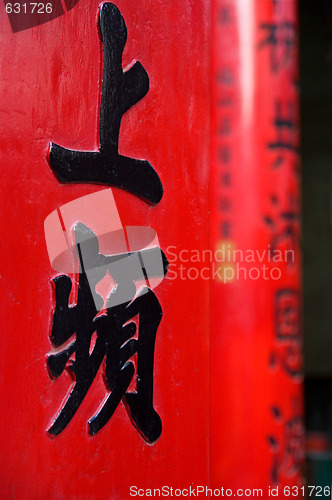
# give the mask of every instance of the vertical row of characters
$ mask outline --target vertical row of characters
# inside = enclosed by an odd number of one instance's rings
[[[300,255],[300,167],[298,75],[298,27],[296,3],[279,0],[271,2],[272,14],[269,19],[260,21],[259,27],[260,37],[258,48],[259,57],[268,54],[271,92],[271,115],[272,133],[266,144],[268,164],[273,182],[268,193],[267,203],[268,209],[262,218],[270,237],[271,251],[291,250],[293,257],[284,263],[283,276],[274,293],[273,303],[274,319],[274,339],[269,361],[270,371],[277,376],[280,372],[295,387],[288,411],[282,408],[282,400],[271,405],[271,413],[273,417],[275,433],[271,430],[268,440],[273,457],[271,472],[271,483],[276,484],[284,482],[286,485],[289,477],[301,476],[304,454],[304,432],[302,398],[299,389],[296,396],[296,388],[300,387],[303,379],[301,322]]]
[[[277,0],[250,2],[215,0],[212,4],[211,119],[211,226],[210,230],[211,246],[214,251],[229,249],[232,257],[219,265],[233,268],[232,280],[211,282],[210,348],[211,388],[210,448],[213,486],[222,480],[225,487],[267,487],[273,484],[300,484],[302,479],[301,470],[304,447],[304,434],[301,384],[303,379],[300,325],[301,288],[300,278],[299,136],[297,53],[297,17],[295,1]],[[239,273],[238,259],[248,251],[255,256],[251,261],[243,259]],[[258,272],[262,265],[267,269],[277,271],[266,275]],[[260,458],[255,461],[248,460],[253,454]],[[259,258],[256,252],[263,252],[265,257]]]
[[[74,281],[67,273],[54,277],[55,305],[52,319],[51,340],[56,351],[48,356],[47,363],[50,376],[57,379],[67,368],[75,380],[66,399],[47,431],[57,436],[69,425],[91,386],[101,365],[103,369],[106,395],[102,407],[89,419],[89,434],[95,434],[109,421],[120,402],[124,403],[131,421],[145,440],[151,444],[158,439],[162,431],[162,422],[153,405],[153,379],[155,339],[162,316],[162,309],[153,289],[165,276],[168,266],[167,258],[161,250],[155,233],[151,228],[122,226],[110,187],[74,201],[55,210],[45,221],[45,235],[52,267],[57,271],[79,275],[76,293],[76,304],[70,305],[70,299]],[[66,149],[54,143],[50,144],[49,165],[60,183],[93,183],[123,189],[154,206],[162,199],[163,187],[158,175],[149,162],[119,155],[118,148],[120,125],[123,114],[147,94],[149,87],[149,78],[143,66],[137,62],[124,72],[122,66],[122,56],[127,37],[126,25],[118,8],[113,3],[105,3],[100,7],[99,20],[100,37],[103,49],[102,91],[100,108],[99,151],[78,151]],[[136,383],[136,390],[130,390],[133,379]]]

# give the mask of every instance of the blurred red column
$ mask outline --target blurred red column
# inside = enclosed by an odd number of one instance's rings
[[[299,159],[299,133],[297,46],[297,17],[296,2],[292,0],[237,0],[214,0],[212,4],[211,139],[211,227],[210,238],[216,264],[215,278],[211,284],[210,377],[211,395],[210,444],[211,485],[216,488],[263,488],[267,497],[269,487],[279,487],[278,496],[284,498],[284,486],[301,486],[304,442],[302,387],[303,378],[301,350],[301,288]]]

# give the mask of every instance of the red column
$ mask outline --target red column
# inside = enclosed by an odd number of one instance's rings
[[[303,374],[302,369],[300,319],[301,314],[299,152],[298,120],[297,23],[296,2],[287,0],[272,1],[247,1],[217,0],[212,2],[211,159],[210,199],[211,203],[211,245],[220,270],[211,286],[210,367],[211,402],[210,411],[210,450],[211,484],[216,487],[221,484],[229,488],[263,488],[266,496],[268,487],[279,487],[279,497],[283,497],[283,486],[301,486],[304,442],[302,391]]]
[[[70,184],[55,176],[48,162],[50,142],[75,152],[98,152],[101,143],[99,129],[102,79],[102,48],[98,24],[99,0],[58,4],[57,11],[19,23],[7,15],[4,3],[0,4],[1,109],[0,126],[2,162],[2,281],[7,281],[1,315],[3,333],[0,387],[3,409],[0,421],[1,448],[5,450],[0,488],[2,498],[31,499],[123,500],[162,488],[167,493],[201,487],[257,488],[284,484],[297,484],[300,480],[302,418],[299,324],[298,173],[294,9],[293,2],[212,1],[212,46],[210,4],[204,0],[115,2],[129,30],[121,64],[125,72],[136,59],[144,67],[149,79],[148,93],[141,70],[141,98],[123,114],[118,142],[120,155],[151,162],[163,186],[164,196],[145,203],[149,182],[128,193],[128,178],[122,179],[123,186],[79,182]],[[52,268],[45,240],[44,222],[50,215],[62,213],[62,222],[55,218],[60,234],[67,222],[82,222],[82,213],[64,214],[70,203],[103,190],[111,187],[119,219],[112,214],[111,227],[126,228],[127,245],[130,250],[130,226],[153,228],[171,265],[167,276],[155,291],[163,313],[155,342],[153,404],[162,422],[162,434],[153,445],[144,440],[133,424],[122,399],[110,420],[94,436],[88,433],[88,421],[102,405],[111,391],[105,384],[105,365],[101,366],[82,404],[66,427],[55,436],[47,433],[74,382],[69,370],[52,379],[47,368],[47,357],[56,350],[49,337],[56,300],[52,281],[58,274],[71,272]],[[103,202],[92,218],[97,223],[111,213]],[[212,86],[209,93],[211,48],[212,52]],[[112,125],[112,110],[102,118]],[[264,264],[267,277],[257,275]],[[112,88],[107,86],[109,103],[112,99]],[[210,199],[207,193],[211,169]],[[211,226],[211,247],[207,236]],[[239,252],[234,262],[232,250]],[[208,262],[211,249],[215,258]]]
[[[55,176],[47,160],[51,141],[70,150],[96,152],[99,147],[99,112],[102,83],[102,48],[98,24],[99,0],[80,0],[74,8],[60,17],[23,31],[13,32],[4,4],[0,2],[1,115],[0,120],[2,178],[1,188],[2,264],[1,281],[6,287],[1,307],[2,335],[0,388],[2,408],[0,423],[0,441],[3,452],[0,492],[0,498],[70,500],[125,500],[142,492],[165,487],[164,492],[208,483],[208,282],[192,278],[195,274],[180,276],[179,252],[194,249],[200,252],[208,247],[209,105],[209,6],[206,1],[120,0],[115,2],[127,27],[127,37],[121,66],[126,72],[136,60],[144,67],[149,79],[149,91],[123,115],[118,148],[121,155],[150,162],[163,184],[163,198],[154,206],[120,187],[84,182],[64,183]],[[85,196],[101,192],[107,187],[112,189],[121,225],[105,202],[94,208],[84,204],[96,222],[106,217],[108,224],[119,227],[145,226],[155,230],[162,248],[172,265],[167,276],[154,291],[163,311],[155,342],[153,404],[162,422],[162,434],[153,445],[146,442],[132,423],[123,400],[103,428],[94,435],[89,434],[88,420],[100,409],[110,392],[105,383],[105,367],[103,363],[77,412],[62,432],[55,437],[47,433],[73,384],[73,376],[66,370],[56,378],[49,377],[47,358],[55,350],[49,339],[53,312],[56,304],[52,280],[59,274],[68,274],[68,268],[59,271],[52,268],[45,240],[44,220],[59,209],[65,226],[73,213],[71,208],[66,221],[63,206]],[[114,109],[104,118],[112,122]],[[145,179],[139,188],[149,189]],[[81,215],[76,220],[88,224]],[[114,90],[110,80],[109,95]]]

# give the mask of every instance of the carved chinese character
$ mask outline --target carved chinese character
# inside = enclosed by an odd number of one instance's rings
[[[51,143],[49,159],[51,167],[59,180],[64,183],[77,182],[99,183],[122,188],[136,195],[153,204],[158,203],[162,197],[163,191],[161,182],[156,172],[149,162],[120,155],[118,151],[119,134],[122,115],[147,94],[149,87],[148,75],[140,62],[136,62],[128,71],[124,72],[122,68],[122,54],[127,38],[127,31],[125,23],[117,7],[110,3],[104,3],[101,8],[99,22],[100,31],[103,48],[103,66],[102,93],[100,111],[100,142],[99,151],[85,152],[66,149],[56,144]]]

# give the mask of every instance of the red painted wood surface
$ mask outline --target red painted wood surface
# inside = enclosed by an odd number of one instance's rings
[[[299,148],[298,123],[297,18],[296,1],[233,2],[229,0],[221,0],[213,3],[212,42],[212,95],[211,132],[212,136],[211,159],[211,248],[225,249],[226,259],[220,265],[222,271],[228,267],[226,284],[215,279],[211,285],[210,359],[211,363],[210,451],[211,483],[216,488],[222,478],[227,487],[265,488],[269,485],[279,486],[279,497],[284,498],[282,487],[303,485],[304,431],[302,393],[301,322]],[[237,252],[234,258],[228,256],[228,250]]]
[[[1,79],[2,209],[2,226],[7,230],[2,239],[3,297],[2,329],[4,333],[1,369],[2,416],[1,425],[2,472],[0,481],[2,498],[97,499],[129,498],[129,487],[185,486],[193,483],[206,484],[208,479],[208,282],[167,279],[156,290],[164,315],[157,334],[154,382],[154,404],[163,421],[163,434],[154,446],[147,445],[131,424],[122,404],[102,431],[92,438],[87,432],[87,422],[106,396],[101,372],[74,418],[60,436],[51,439],[46,432],[67,392],[71,380],[64,375],[53,381],[49,378],[46,366],[46,356],[51,350],[49,335],[53,302],[52,278],[57,274],[51,269],[44,238],[44,220],[56,208],[81,196],[105,188],[97,185],[60,185],[46,161],[50,140],[72,149],[91,150],[98,148],[98,120],[101,85],[101,50],[97,21],[99,1],[82,1],[67,14],[53,21],[13,35],[2,4],[1,8],[1,47],[2,75]],[[209,72],[208,5],[203,2],[166,2],[153,0],[133,6],[132,1],[121,1],[117,4],[126,22],[128,34],[123,63],[124,68],[136,59],[142,63],[150,77],[150,89],[147,95],[123,117],[119,145],[120,153],[149,160],[158,173],[164,186],[164,197],[157,207],[152,208],[132,195],[115,188],[114,194],[123,225],[149,225],[156,230],[163,250],[172,245],[178,248],[208,248],[208,199],[207,192],[208,172]]]
[[[96,436],[89,436],[86,424],[106,396],[101,370],[70,425],[55,439],[46,434],[72,381],[65,373],[55,381],[49,377],[45,360],[51,349],[49,336],[54,299],[51,279],[56,275],[49,262],[44,234],[44,221],[51,212],[68,202],[105,188],[97,185],[60,185],[46,162],[50,141],[81,151],[98,149],[99,104],[101,92],[101,47],[97,25],[99,1],[83,0],[59,19],[13,34],[4,6],[0,6],[1,113],[2,205],[2,345],[0,389],[2,404],[0,431],[2,453],[0,486],[1,498],[97,500],[130,498],[130,485],[142,488],[186,488],[210,484],[217,488],[265,488],[272,483],[271,472],[276,453],[267,439],[284,440],[285,421],[292,419],[292,400],[300,400],[300,381],[289,380],[278,364],[271,368],[270,355],[279,349],[273,334],[273,295],[280,288],[299,289],[299,258],[296,246],[296,263],[290,270],[284,266],[282,282],[249,281],[222,285],[202,276],[203,252],[221,241],[216,229],[229,215],[214,211],[220,189],[212,177],[209,196],[210,146],[210,110],[213,135],[220,112],[213,112],[215,94],[223,99],[225,89],[209,83],[219,66],[228,63],[236,70],[236,83],[232,91],[235,102],[231,116],[235,131],[231,138],[235,184],[232,192],[234,236],[222,242],[235,241],[237,246],[262,250],[271,242],[272,232],[262,219],[285,207],[287,190],[298,196],[298,182],[289,152],[284,164],[273,170],[274,153],[267,151],[266,144],[274,140],[273,105],[278,95],[295,99],[288,76],[271,75],[269,46],[256,50],[260,40],[258,25],[273,18],[273,2],[256,2],[252,28],[252,54],[243,66],[238,37],[247,21],[245,12],[238,12],[231,32],[222,27],[211,34],[211,5],[203,0],[172,2],[149,0],[134,5],[130,0],[116,2],[127,25],[128,37],[123,60],[124,69],[134,60],[140,60],[150,77],[150,92],[122,117],[119,146],[120,154],[147,159],[156,168],[164,187],[164,198],[154,207],[115,187],[113,191],[123,226],[148,226],[154,228],[171,264],[169,274],[155,291],[164,313],[157,335],[154,376],[154,404],[163,422],[163,434],[153,446],[146,444],[130,422],[122,403],[108,423]],[[246,80],[240,80],[240,71],[247,72],[252,61],[253,85],[246,99]],[[288,476],[279,471],[279,483],[298,484],[299,468]],[[214,154],[219,139],[212,142],[212,176],[220,176]],[[295,19],[292,2],[283,1],[284,15]],[[211,43],[224,48],[218,57],[213,55],[210,68]],[[271,206],[269,197],[276,193],[282,206]],[[281,408],[282,417],[274,418],[270,406]],[[213,20],[224,2],[214,3]],[[199,255],[200,262],[187,261],[193,255]],[[210,209],[212,229],[209,241]],[[244,51],[247,39],[241,42]]]

